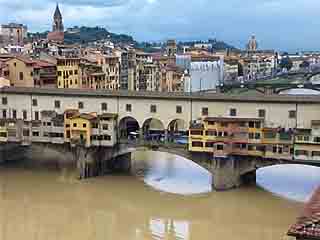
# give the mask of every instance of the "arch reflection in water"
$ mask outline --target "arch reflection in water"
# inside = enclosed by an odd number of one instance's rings
[[[320,184],[320,168],[311,166],[301,165],[288,164],[286,165],[278,165],[264,168],[257,170],[257,184],[263,188],[277,195],[290,199],[301,202],[305,202],[309,199],[313,192]]]
[[[132,167],[134,173],[143,173],[144,182],[148,185],[158,190],[165,192],[184,195],[188,195],[206,193],[210,192],[212,189],[212,177],[210,173],[190,160],[188,160],[178,156],[166,153],[146,151],[144,152],[135,152],[132,158],[133,162]]]

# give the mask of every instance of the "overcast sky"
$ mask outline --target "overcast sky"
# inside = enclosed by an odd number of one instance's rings
[[[97,26],[105,26],[108,30],[118,33],[128,33],[138,40],[164,40],[170,38],[174,38],[182,40],[189,39],[200,39],[215,38],[223,40],[236,46],[243,48],[251,34],[255,34],[261,48],[268,49],[272,48],[293,51],[304,49],[308,50],[320,49],[320,16],[320,0],[193,0],[61,0],[60,8],[64,18],[64,23],[66,27],[77,25]],[[31,31],[46,30],[51,29],[53,12],[56,4],[56,0],[0,0],[0,22],[5,23],[11,21],[25,23]]]

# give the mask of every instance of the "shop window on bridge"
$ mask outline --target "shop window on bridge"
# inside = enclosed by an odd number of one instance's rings
[[[255,151],[256,149],[254,145],[248,145],[248,151]]]
[[[27,111],[25,110],[23,110],[23,120],[27,120]]]
[[[7,138],[7,133],[5,132],[0,132],[0,137]]]
[[[30,136],[30,130],[28,129],[23,129],[23,136],[28,137]]]
[[[277,135],[277,133],[275,132],[265,132],[264,134],[264,138],[271,139],[275,139]]]
[[[111,136],[107,135],[104,135],[103,138],[103,140],[107,141],[111,141]]]
[[[289,133],[284,132],[280,133],[280,137],[279,135],[280,140],[289,141],[292,139],[292,135]]]
[[[205,145],[206,148],[213,148],[214,146],[214,142],[206,142]]]
[[[191,130],[190,134],[193,135],[202,135],[202,131],[200,130]]]
[[[316,143],[320,143],[320,137],[314,137],[314,142]]]
[[[3,119],[6,119],[7,117],[7,110],[5,109],[3,110],[2,111],[2,115]]]
[[[39,132],[34,132],[36,131],[32,132],[32,136],[35,137],[39,137],[40,136]]]
[[[217,145],[217,150],[219,151],[223,151],[224,149],[224,145],[220,144]]]
[[[296,156],[309,156],[309,152],[305,150],[296,150],[295,153]]]
[[[312,153],[312,157],[320,157],[320,151],[313,151]]]
[[[192,142],[192,147],[203,147],[203,142]]]
[[[17,119],[17,111],[16,110],[12,110],[12,117],[13,119]]]
[[[214,130],[210,130],[206,131],[206,136],[217,136],[217,132]]]

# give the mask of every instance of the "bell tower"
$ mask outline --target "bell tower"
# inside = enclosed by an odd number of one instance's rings
[[[64,30],[62,15],[60,11],[58,3],[57,2],[56,8],[54,13],[53,22],[53,32],[63,32]]]

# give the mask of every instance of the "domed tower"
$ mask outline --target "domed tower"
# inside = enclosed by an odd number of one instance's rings
[[[59,6],[57,3],[54,15],[53,28],[53,32],[63,32],[64,30],[62,15],[59,8]]]

